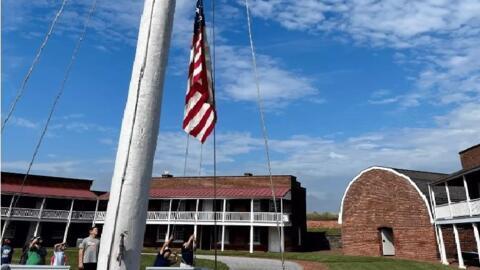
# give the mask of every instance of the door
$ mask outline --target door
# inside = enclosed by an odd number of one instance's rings
[[[385,256],[393,256],[395,255],[395,251],[393,235],[393,230],[390,228],[380,228],[381,239],[382,243],[382,255]]]

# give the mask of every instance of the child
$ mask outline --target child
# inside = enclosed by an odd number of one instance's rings
[[[65,254],[66,243],[64,242],[62,243],[58,243],[54,245],[54,253],[52,257],[51,258],[51,263],[49,263],[53,266],[61,266],[66,265],[67,261],[67,257]]]
[[[172,236],[169,240],[165,241],[164,245],[160,248],[154,263],[154,266],[170,266],[176,263],[177,259],[176,254],[174,254],[175,261],[172,262],[169,258],[172,253],[172,251],[170,247],[171,242],[173,241],[173,237]]]

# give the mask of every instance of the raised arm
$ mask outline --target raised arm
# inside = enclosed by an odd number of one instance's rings
[[[82,245],[81,243],[79,250],[78,263],[78,267],[79,269],[83,269],[84,268],[83,264],[84,250],[84,246],[82,241]]]

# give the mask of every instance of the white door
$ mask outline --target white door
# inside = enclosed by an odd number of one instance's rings
[[[395,250],[393,238],[393,230],[389,228],[382,228],[380,229],[382,244],[382,248],[383,256],[394,256],[395,254]]]
[[[278,233],[278,231],[276,227],[269,227],[268,233],[269,237],[269,244],[268,251],[271,252],[280,252],[280,239]]]

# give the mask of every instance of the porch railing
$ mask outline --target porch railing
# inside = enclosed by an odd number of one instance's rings
[[[469,217],[470,215],[475,216],[480,216],[480,199],[474,199],[469,202],[465,201],[459,202],[455,202],[450,204],[446,204],[440,205],[435,208],[436,219],[445,219],[463,217]]]
[[[252,222],[252,216],[250,212],[225,212],[201,211],[197,212],[193,211],[149,211],[147,215],[147,221],[156,222],[154,221],[189,222],[214,222],[214,216],[219,223],[225,221],[225,223],[248,223]],[[1,207],[1,217],[9,217],[20,219],[39,219],[40,209],[24,208],[13,208],[10,216],[8,212],[8,207]],[[289,214],[283,214],[268,212],[253,212],[253,223],[275,223],[278,221],[282,221],[286,223],[290,222]],[[72,211],[72,221],[92,221],[95,215],[95,222],[104,222],[106,211],[97,211],[96,216],[94,211]],[[67,220],[69,215],[69,210],[58,210],[44,209],[41,216],[41,219],[50,220]]]

